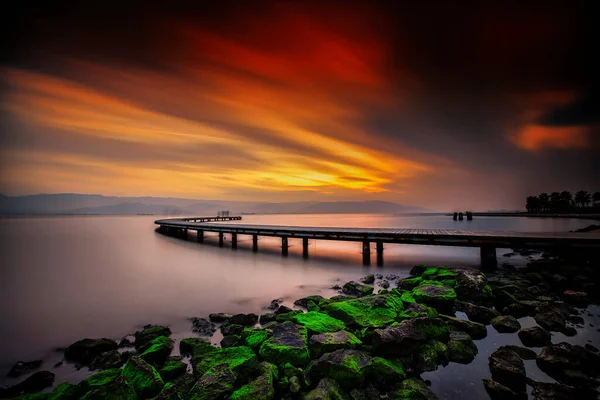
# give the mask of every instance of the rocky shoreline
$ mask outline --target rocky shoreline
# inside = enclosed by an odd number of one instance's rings
[[[522,268],[515,268],[506,262],[497,272],[485,274],[481,271],[465,268],[414,266],[410,278],[400,279],[393,275],[369,275],[338,287],[340,294],[330,298],[314,295],[295,300],[293,309],[282,304],[282,299],[273,300],[262,315],[214,313],[204,318],[189,319],[195,336],[174,341],[168,326],[148,326],[118,342],[110,339],[82,339],[64,349],[64,362],[100,371],[76,384],[62,382],[51,392],[43,391],[54,384],[55,376],[51,371],[40,371],[41,361],[19,362],[10,370],[9,377],[27,377],[18,384],[0,390],[0,398],[41,399],[314,399],[437,399],[422,376],[450,363],[466,365],[472,362],[479,352],[477,342],[486,337],[491,326],[500,335],[516,335],[521,345],[505,345],[492,349],[488,362],[491,379],[483,379],[480,383],[491,399],[527,398],[542,399],[596,399],[600,373],[600,358],[597,341],[584,346],[552,341],[558,334],[571,338],[582,329],[597,331],[598,327],[584,326],[583,309],[590,304],[599,304],[597,261],[578,255],[566,258],[546,255]],[[531,361],[546,375],[542,381],[528,376],[526,365]],[[223,336],[219,347],[208,341],[218,330]],[[523,327],[519,321],[526,317],[534,318],[535,326]],[[177,345],[180,355],[172,356]],[[513,253],[530,254],[526,249]]]

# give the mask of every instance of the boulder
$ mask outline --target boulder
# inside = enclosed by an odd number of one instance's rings
[[[372,357],[366,353],[356,350],[341,349],[323,355],[317,360],[312,363],[309,369],[309,374],[312,379],[331,378],[335,379],[342,387],[348,389],[362,385],[373,361]]]
[[[71,361],[85,365],[89,364],[95,357],[105,352],[119,349],[118,348],[118,344],[114,340],[102,338],[104,339],[83,339],[76,342],[67,347],[65,351],[65,360]]]
[[[293,310],[292,308],[285,306],[281,306],[274,311],[274,314],[278,316],[282,314],[293,313],[291,312],[297,313],[302,311],[298,310]]]
[[[425,304],[441,310],[451,310],[457,297],[455,292],[452,288],[445,286],[427,283],[423,283],[412,290],[412,295],[416,302]]]
[[[188,393],[197,381],[192,374],[188,374],[186,373],[173,382],[169,382],[164,386],[162,391],[159,394],[154,400],[179,400],[188,399]],[[212,399],[214,397],[208,397]]]
[[[489,287],[486,289],[487,280],[486,276],[481,271],[474,269],[454,269],[455,275],[456,285],[454,289],[460,298],[474,298],[489,297]]]
[[[51,400],[75,400],[80,399],[85,392],[82,392],[80,386],[66,382],[64,382],[59,385],[49,394],[48,399]]]
[[[279,298],[281,299],[273,299],[269,305],[264,307],[264,309],[271,310],[277,310],[282,302],[283,302],[283,299]]]
[[[273,313],[264,313],[266,314],[262,314],[259,319],[259,323],[262,325],[264,325],[271,322],[276,321],[277,315]]]
[[[561,331],[565,328],[566,324],[566,320],[567,314],[564,309],[557,305],[549,302],[545,303],[541,303],[536,309],[536,312],[534,316],[535,321],[542,327],[550,331]]]
[[[228,320],[233,316],[232,314],[224,313],[213,313],[209,314],[209,320],[216,323],[220,323],[224,322]]]
[[[389,360],[379,357],[374,357],[370,366],[369,365],[368,378],[369,380],[376,383],[379,388],[391,388],[407,377],[401,362],[397,360]]]
[[[527,395],[523,393],[519,394],[516,393],[507,387],[493,380],[489,379],[483,379],[483,383],[486,391],[490,397],[491,400],[511,400],[520,398],[524,400],[527,399]]]
[[[399,388],[393,391],[388,394],[388,398],[391,400],[437,400],[438,398],[427,386],[424,382],[416,378],[410,378],[405,380],[400,383]]]
[[[211,337],[217,329],[215,325],[210,321],[204,318],[191,318],[190,320],[192,323],[192,331],[196,333],[200,336]]]
[[[171,331],[168,327],[157,325],[147,325],[144,329],[135,333],[135,345],[136,349],[138,349],[145,344],[150,341],[160,336],[171,336]]]
[[[353,327],[373,327],[377,328],[387,326],[395,321],[403,311],[404,307],[400,298],[392,294],[386,294],[333,302],[323,307],[321,311],[343,322],[347,325]]]
[[[310,312],[298,314],[292,317],[292,321],[293,321],[307,328],[309,334],[331,332],[335,332],[346,328],[346,325],[341,321],[326,314],[314,311],[308,311]]]
[[[187,364],[180,359],[176,357],[170,357],[165,363],[163,367],[159,369],[159,373],[164,382],[168,382],[172,381],[186,373],[187,369]]]
[[[515,352],[516,354],[524,360],[535,360],[537,356],[536,352],[530,349],[514,345],[504,345],[506,346],[502,346],[497,350],[502,350],[502,349]]]
[[[342,292],[347,295],[359,297],[366,296],[372,294],[374,290],[373,286],[369,286],[358,283],[354,281],[350,281],[345,284],[342,288]]]
[[[493,380],[507,387],[511,390],[517,393],[524,393],[526,388],[526,375],[524,363],[517,353],[508,349],[498,349],[489,357],[489,365],[492,377]]]
[[[324,299],[323,296],[317,295],[311,295],[313,296],[309,296],[296,300],[293,304],[302,307],[306,309],[310,300],[316,304],[319,304],[320,301]]]
[[[277,365],[288,362],[293,365],[298,366],[305,366],[310,360],[310,356],[307,341],[307,333],[306,328],[294,324],[290,322],[284,322],[273,327],[271,338],[263,342],[260,347],[259,353],[262,359]]]
[[[81,393],[84,393],[95,389],[99,387],[104,386],[111,382],[121,375],[121,369],[117,368],[113,368],[115,369],[105,370],[100,372],[92,375],[81,381],[78,386]]]
[[[185,338],[180,341],[179,348],[181,354],[184,355],[192,354],[195,346],[204,344],[212,347],[212,344],[205,339],[197,338]]]
[[[487,330],[484,324],[471,321],[448,316],[444,315],[440,315],[439,319],[440,318],[448,324],[453,330],[466,332],[472,338],[477,340],[485,338],[487,335]]]
[[[542,347],[551,344],[551,334],[543,328],[536,326],[534,327],[521,329],[518,333],[518,336],[524,346],[529,347]]]
[[[140,358],[149,363],[155,366],[162,365],[171,353],[173,349],[174,345],[174,340],[164,336],[160,336],[146,343],[138,349],[138,353],[140,353]]]
[[[252,326],[256,324],[258,320],[258,315],[253,313],[245,314],[240,314],[233,315],[229,320],[230,323],[245,326]]]
[[[583,400],[595,400],[598,398],[598,394],[593,388],[567,386],[559,383],[538,382],[528,379],[528,384],[533,388],[532,395],[533,399],[538,400],[570,400],[574,399]]]
[[[469,319],[469,320],[483,324],[490,324],[491,320],[501,315],[497,310],[477,305],[471,303],[467,303],[465,307],[465,312]]]
[[[478,352],[477,346],[475,344],[467,333],[458,331],[452,331],[447,345],[449,361],[463,364],[467,364],[473,361]]]
[[[398,281],[397,286],[398,287],[402,289],[408,290],[412,290],[414,288],[418,286],[422,283],[423,279],[422,277],[414,277],[412,278],[406,278]]]
[[[490,321],[491,325],[500,333],[513,333],[519,331],[521,328],[521,326],[517,319],[512,316],[498,316]]]
[[[365,284],[373,284],[375,281],[375,276],[372,274],[370,274],[360,279],[361,282]]]
[[[245,328],[240,337],[244,344],[254,349],[258,349],[262,343],[266,340],[271,336],[271,332],[269,330],[262,328]]]
[[[591,352],[580,346],[572,345],[565,342],[553,344],[543,348],[536,358],[536,363],[540,369],[553,378],[562,383],[578,386],[589,386],[593,383],[590,378],[597,376],[600,372],[600,355]]]
[[[448,346],[445,344],[436,340],[431,340],[419,348],[417,356],[413,356],[414,361],[413,363],[415,368],[420,371],[436,371],[438,364],[446,364],[449,359],[449,355]]]
[[[238,346],[243,344],[241,340],[241,335],[230,335],[228,336],[224,336],[220,343],[221,348],[225,348]]]
[[[140,398],[150,398],[155,396],[160,392],[164,385],[164,383],[158,372],[153,367],[138,356],[133,356],[126,363],[122,371],[122,375],[128,379],[134,387],[135,391]]]
[[[258,362],[257,356],[251,348],[246,346],[237,346],[226,348],[213,348],[210,352],[204,353],[195,353],[192,359],[193,372],[197,376],[202,376],[219,364],[225,364],[235,375],[237,379],[244,380],[255,372],[257,368]]]
[[[102,370],[106,369],[119,368],[124,364],[124,360],[122,359],[121,354],[118,350],[114,350],[106,352],[100,354],[93,359],[90,365],[90,370],[102,369]]]
[[[48,371],[38,371],[28,377],[23,381],[10,387],[3,389],[0,388],[0,398],[7,398],[15,397],[21,394],[26,394],[38,392],[52,385],[56,376]]]
[[[42,360],[36,360],[34,361],[30,361],[26,362],[20,361],[14,364],[6,376],[12,378],[17,378],[24,374],[27,374],[31,372],[40,368],[42,364]]]
[[[84,395],[80,400],[128,400],[136,398],[136,392],[130,381],[124,376],[120,376],[105,385],[98,387]]]
[[[303,397],[303,400],[351,400],[349,396],[345,393],[338,383],[332,378],[325,377],[319,381],[319,383],[316,388],[311,391]]]
[[[408,321],[401,322],[397,325],[383,329],[375,329],[373,337],[373,346],[375,354],[395,356],[406,356],[418,350],[420,346],[426,342],[426,336],[412,324],[408,323],[403,323]]]
[[[352,333],[342,330],[335,332],[328,332],[311,336],[309,343],[310,350],[313,357],[318,357],[325,353],[333,352],[333,351],[341,349],[354,349],[363,343]]]
[[[590,300],[586,292],[574,291],[570,290],[566,290],[563,294],[563,299],[570,304],[577,306],[581,306],[582,307],[588,304]]]
[[[269,400],[275,398],[275,387],[274,385],[278,377],[278,371],[276,366],[267,362],[263,362],[260,366],[261,375],[257,378],[234,392],[229,398],[231,400]]]
[[[233,392],[236,380],[236,376],[227,363],[213,365],[212,368],[205,374],[203,374],[193,386],[187,395],[184,399],[225,399],[229,394]]]
[[[236,335],[240,335],[244,329],[244,326],[239,324],[235,324],[230,322],[232,320],[228,320],[221,325],[220,329],[223,336]]]

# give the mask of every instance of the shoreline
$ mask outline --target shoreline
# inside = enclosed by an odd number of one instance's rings
[[[473,217],[479,216],[484,217],[516,217],[539,218],[545,218],[558,219],[562,218],[569,219],[569,218],[576,219],[581,219],[600,220],[600,214],[562,214],[540,213],[514,212],[472,212]],[[452,217],[454,213],[446,213],[443,215]]]

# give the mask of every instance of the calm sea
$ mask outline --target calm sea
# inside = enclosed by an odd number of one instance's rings
[[[0,219],[0,384],[13,383],[3,378],[11,365],[18,360],[44,359],[47,369],[62,358],[55,350],[84,337],[106,337],[118,339],[146,324],[165,324],[171,326],[175,338],[191,336],[189,317],[203,317],[212,312],[264,312],[263,307],[273,299],[283,298],[290,307],[294,300],[309,294],[336,295],[328,286],[355,280],[368,273],[407,275],[411,267],[416,263],[478,266],[479,249],[404,245],[385,245],[385,267],[363,267],[360,243],[311,241],[309,260],[303,260],[301,241],[290,240],[289,257],[280,256],[280,240],[273,238],[259,238],[259,253],[252,253],[250,237],[239,236],[238,250],[217,247],[216,237],[208,233],[205,244],[179,240],[156,233],[153,221],[161,216],[103,216],[99,217],[45,217]],[[571,219],[546,219],[477,217],[472,221],[452,221],[451,217],[438,215],[419,216],[350,214],[345,215],[244,215],[242,223],[351,227],[380,227],[536,231],[570,231],[589,225],[594,221]],[[57,368],[58,383],[65,380],[78,381],[87,371],[77,371],[68,365]],[[427,374],[437,393],[445,390],[436,372]],[[464,382],[466,393],[471,385],[483,386],[479,382]],[[499,262],[506,261],[501,256],[505,251],[499,250]],[[528,260],[511,258],[513,264]],[[481,362],[487,365],[487,357]]]

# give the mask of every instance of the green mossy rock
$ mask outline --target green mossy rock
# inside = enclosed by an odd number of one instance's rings
[[[379,357],[374,357],[369,368],[368,374],[371,379],[378,384],[379,387],[390,387],[395,385],[407,377],[401,362],[397,360],[389,360]]]
[[[158,366],[163,364],[169,356],[174,346],[174,340],[164,336],[160,336],[147,342],[139,348],[140,357],[145,361],[153,365]]]
[[[450,338],[447,345],[449,357],[449,361],[464,364],[468,364],[474,360],[478,352],[477,347],[468,334],[464,332],[452,331],[450,334]]]
[[[30,394],[24,395],[19,397],[19,400],[47,400],[49,396],[49,394],[47,393],[36,393],[34,394]]]
[[[362,341],[353,334],[343,330],[335,332],[328,332],[311,336],[309,343],[311,353],[313,357],[320,357],[322,354],[332,352],[341,349],[353,349],[362,344]]]
[[[360,351],[341,349],[333,352],[325,354],[311,364],[308,372],[312,379],[319,379],[327,377],[335,379],[342,387],[347,389],[359,386],[363,383],[373,361],[372,357],[366,353]]]
[[[376,295],[368,297],[348,300],[332,303],[324,308],[324,312],[333,317],[351,326],[364,327],[373,327],[377,328],[386,326],[394,322],[404,309],[401,299],[391,293],[386,295]]]
[[[166,383],[161,392],[154,400],[189,400],[188,393],[193,386],[196,382],[196,378],[191,374],[185,374],[175,381]]]
[[[292,310],[284,313],[278,314],[277,313],[276,320],[276,321],[280,323],[289,321],[293,321],[294,317],[301,314],[304,314],[304,312],[300,310]]]
[[[411,319],[421,317],[436,317],[440,315],[434,308],[426,306],[426,305],[413,302],[407,305],[405,310],[398,315],[398,320]]]
[[[350,281],[345,284],[342,288],[342,292],[347,295],[360,297],[367,296],[373,294],[374,288],[373,286],[364,285],[360,283],[354,281]]]
[[[208,346],[213,347],[211,343],[205,339],[194,337],[196,338],[185,338],[180,341],[179,348],[181,355],[188,355],[193,353],[195,346],[200,345],[204,345]]]
[[[464,310],[470,320],[476,322],[484,324],[489,324],[491,320],[501,315],[497,310],[469,303],[464,306]]]
[[[444,320],[453,330],[466,332],[470,336],[474,339],[484,339],[487,335],[487,329],[483,324],[467,320],[451,317],[445,315],[441,315],[440,318]]]
[[[235,383],[237,379],[236,375],[229,367],[227,363],[214,365],[212,369],[206,372],[193,386],[185,398],[187,400],[208,400],[223,399],[233,392]]]
[[[411,290],[416,287],[420,285],[424,278],[420,277],[415,277],[413,278],[407,278],[403,279],[398,282],[398,287],[402,289],[409,290]]]
[[[75,385],[67,382],[64,382],[57,386],[48,396],[48,400],[78,400],[82,395],[86,391],[83,391],[79,385]]]
[[[116,369],[105,370],[90,376],[80,382],[78,386],[79,386],[80,393],[84,393],[96,388],[102,386],[106,385],[114,380],[122,374],[122,370],[118,368],[114,368]]]
[[[307,332],[305,327],[295,325],[289,321],[277,325],[273,327],[273,336],[269,339],[262,343],[259,352],[261,358],[267,361],[278,365],[290,362],[289,363],[296,366],[305,366],[310,360],[310,356],[307,341]]]
[[[106,352],[102,353],[94,358],[90,365],[90,369],[94,370],[97,369],[108,369],[117,368],[121,367],[124,363],[120,352],[116,350]]]
[[[399,400],[438,400],[437,396],[426,386],[424,382],[415,378],[411,378],[405,380],[401,383],[399,388],[390,393],[389,393],[388,399]]]
[[[450,334],[450,328],[442,319],[433,317],[418,317],[420,318],[415,318],[401,322],[401,324],[407,324],[411,325],[415,328],[428,340],[437,340],[442,342],[446,342]]]
[[[423,281],[422,284],[412,290],[412,297],[419,303],[424,303],[435,308],[444,309],[444,310],[451,309],[457,297],[455,292],[452,288],[442,285],[438,282],[432,283],[434,282]]]
[[[320,307],[315,302],[311,301],[310,300],[307,304],[307,307],[306,307],[308,311],[320,311]]]
[[[312,334],[315,333],[335,332],[346,328],[345,323],[326,314],[315,311],[310,311],[306,313],[303,313],[293,316],[292,320],[296,323],[302,325],[307,328],[308,332]]]
[[[163,367],[159,371],[159,373],[164,382],[172,381],[186,373],[187,369],[187,364],[183,362],[177,357],[170,357],[166,362]]]
[[[192,366],[198,363],[202,360],[207,357],[213,352],[218,349],[210,343],[205,341],[198,342],[193,348],[192,355]]]
[[[229,321],[226,321],[221,325],[220,330],[223,335],[224,336],[235,335],[239,335],[242,333],[245,328],[243,325],[238,324],[234,324]]]
[[[90,391],[83,396],[80,400],[129,400],[136,399],[136,392],[128,379],[123,376],[119,376],[111,382],[107,384]]]
[[[118,349],[118,344],[114,340],[103,338],[101,339],[83,339],[76,342],[67,347],[65,351],[65,359],[69,361],[75,362],[86,365],[93,361],[93,359],[102,353]]]
[[[309,296],[296,300],[293,304],[301,307],[308,308],[309,301],[310,302],[312,302],[318,305],[320,301],[324,300],[323,296],[317,295],[311,295],[313,296]]]
[[[498,316],[490,321],[491,325],[500,333],[511,333],[518,332],[521,328],[521,326],[517,319],[512,316]]]
[[[238,377],[242,379],[249,375],[256,370],[257,364],[257,356],[251,348],[246,346],[238,346],[226,348],[215,348],[212,352],[204,354],[201,358],[192,357],[192,364],[194,368],[194,375],[201,376],[205,374],[216,366],[222,364],[226,364],[231,371]]]
[[[438,365],[447,363],[448,359],[448,347],[443,343],[435,340],[431,340],[421,347],[415,358],[415,367],[421,371],[435,371]]]
[[[261,375],[256,379],[237,390],[228,398],[231,400],[269,400],[275,398],[275,387],[278,377],[278,370],[276,366],[267,362],[263,362],[260,366]]]
[[[220,343],[221,348],[225,348],[238,346],[247,344],[244,342],[242,342],[241,335],[232,335],[228,336],[224,336]]]
[[[345,393],[338,383],[334,379],[328,378],[324,378],[319,381],[318,386],[303,397],[303,400],[351,400],[349,396]]]
[[[271,336],[271,332],[269,330],[262,328],[246,328],[240,336],[241,340],[248,346],[254,349],[259,348],[261,344]]]
[[[153,326],[149,326],[140,331],[139,331],[134,334],[135,338],[135,344],[136,350],[143,346],[148,342],[160,336],[171,336],[171,331],[168,327],[157,325]]]
[[[134,388],[138,396],[144,399],[156,396],[160,392],[164,385],[164,383],[157,371],[153,367],[138,356],[133,356],[128,361],[123,368],[122,375],[129,379]]]

